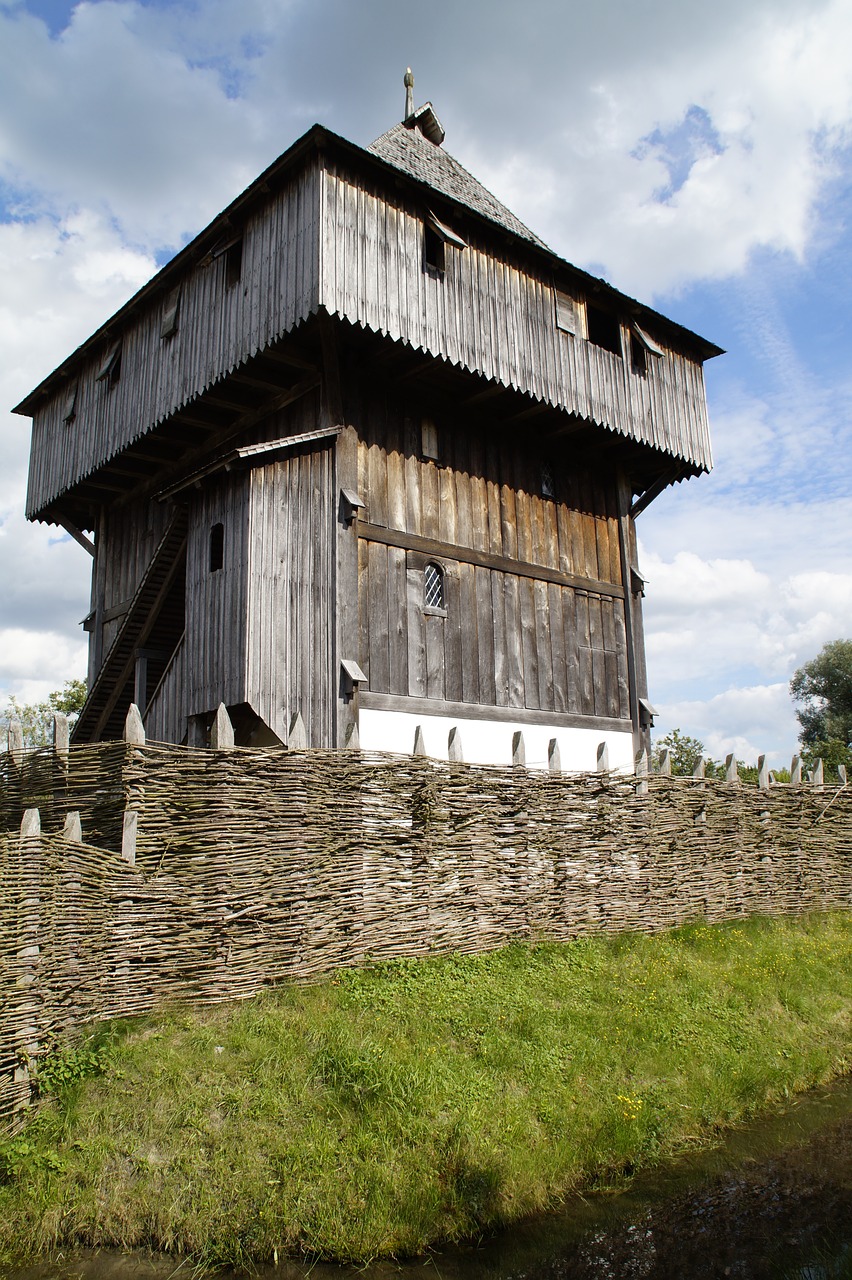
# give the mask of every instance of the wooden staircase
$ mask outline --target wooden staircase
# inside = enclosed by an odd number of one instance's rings
[[[134,699],[137,650],[149,647],[164,656],[153,663],[149,675],[149,688],[154,688],[184,633],[187,517],[186,508],[179,508],[161,541],[140,583],[121,625],[90,691],[73,730],[73,741],[78,742],[120,739],[128,707]]]

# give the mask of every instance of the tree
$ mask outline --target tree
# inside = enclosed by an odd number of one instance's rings
[[[62,689],[51,693],[45,702],[30,704],[20,703],[13,695],[4,711],[0,721],[3,728],[7,728],[10,720],[17,719],[21,722],[25,747],[36,748],[48,745],[52,739],[52,724],[54,714],[58,712],[67,715],[71,720],[75,720],[87,696],[86,681],[78,679],[73,679],[66,682]]]
[[[655,742],[652,750],[651,765],[655,771],[659,769],[664,749],[669,749],[672,774],[680,776],[687,776],[692,774],[697,763],[704,755],[704,744],[696,738],[681,733],[680,729],[676,728]]]
[[[817,758],[822,758],[827,768],[834,769],[841,764],[852,769],[852,640],[836,640],[825,645],[817,657],[806,663],[794,673],[790,683],[790,689],[794,702],[799,703],[796,712],[801,728],[802,755],[806,765],[811,768]]]

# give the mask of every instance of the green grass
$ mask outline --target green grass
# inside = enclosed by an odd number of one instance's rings
[[[27,1258],[61,1244],[140,1246],[192,1254],[200,1262],[242,1264],[292,1252],[343,1259],[409,1254],[552,1207],[571,1187],[616,1185],[636,1168],[660,1160],[852,1066],[852,915],[838,914],[691,927],[653,937],[625,935],[557,945],[515,946],[484,956],[405,961],[345,972],[317,986],[280,988],[252,1001],[195,1010],[179,1009],[101,1029],[72,1053],[58,1054],[41,1079],[48,1093],[23,1135],[0,1144],[0,1258]]]

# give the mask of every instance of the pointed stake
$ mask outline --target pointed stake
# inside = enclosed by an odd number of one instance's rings
[[[123,816],[122,836],[121,857],[131,865],[135,866],[138,824],[138,812],[134,809],[126,809]]]
[[[66,840],[77,843],[82,843],[82,834],[81,819],[79,811],[70,811],[65,818],[63,829],[63,836]]]
[[[360,751],[360,738],[358,725],[354,721],[347,727],[344,744],[344,749]]]
[[[212,749],[225,750],[233,748],[235,744],[234,728],[226,707],[223,702],[217,708],[210,732],[210,745]]]
[[[21,722],[18,718],[13,718],[9,721],[7,734],[8,740],[8,750],[15,764],[19,765],[22,760],[24,751],[23,736],[23,730]]]
[[[841,786],[847,786],[847,767],[843,764],[839,764],[837,767],[838,779]]]
[[[54,752],[62,758],[67,758],[70,742],[70,732],[68,718],[64,713],[56,712],[53,717],[53,742]]]
[[[815,787],[822,787],[824,784],[824,764],[822,758],[816,760],[811,778],[812,782]]]
[[[448,737],[448,758],[450,762],[462,763],[464,759],[462,745],[460,730],[457,726],[453,726],[450,731]]]
[[[41,826],[40,813],[38,808],[30,808],[25,811],[22,819],[20,831],[20,836],[22,840],[28,838],[37,836],[41,834]]]
[[[512,766],[522,768],[526,766],[526,754],[524,738],[522,731],[515,731],[513,735],[512,744]]]
[[[704,757],[700,757],[696,763],[693,772],[693,777],[697,779],[704,779],[706,775],[706,760]]]
[[[663,748],[661,755],[658,773],[663,776],[671,776],[672,769],[671,766],[671,754],[669,748]]]
[[[306,728],[300,712],[297,711],[292,717],[289,729],[287,746],[291,750],[306,750],[308,746]]]
[[[412,754],[415,756],[426,756],[427,754],[422,726],[418,724],[415,729],[413,750]]]
[[[558,740],[555,738],[549,739],[548,750],[548,767],[550,772],[557,773],[561,773],[561,754]]]
[[[770,777],[765,754],[758,757],[758,787],[763,790],[768,790],[770,786]]]
[[[791,785],[802,785],[802,763],[799,755],[793,755],[791,762],[791,767],[790,771],[791,775]]]
[[[598,772],[609,772],[609,761],[608,744],[604,741],[597,745],[596,768]]]
[[[125,742],[134,745],[144,745],[146,740],[145,732],[140,711],[136,703],[131,703],[126,716],[123,735]]]
[[[739,782],[738,766],[735,754],[731,753],[726,756],[726,782]]]
[[[638,794],[648,794],[648,755],[646,749],[642,748],[635,756],[635,774],[638,780],[636,790]]]

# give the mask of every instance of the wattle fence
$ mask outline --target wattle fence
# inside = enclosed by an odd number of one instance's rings
[[[137,732],[135,741],[0,755],[0,942],[0,1128],[15,1124],[30,1097],[38,1059],[55,1040],[92,1021],[141,1013],[170,1000],[210,1002],[249,996],[264,986],[287,980],[307,981],[341,966],[447,951],[479,952],[516,939],[563,939],[604,931],[664,929],[698,917],[713,921],[759,912],[777,914],[852,906],[852,798],[844,782],[746,787],[734,781],[596,772],[576,775],[368,753],[245,748],[191,749],[146,743]]]

